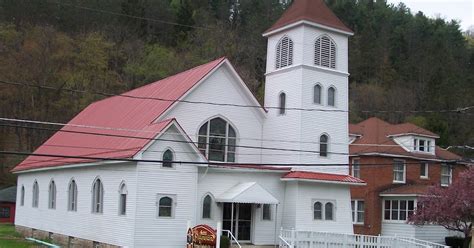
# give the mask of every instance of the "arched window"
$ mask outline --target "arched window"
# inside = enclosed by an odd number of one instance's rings
[[[32,200],[32,207],[37,208],[39,204],[39,187],[37,181],[35,181],[33,185]]]
[[[48,209],[55,209],[56,207],[56,186],[54,181],[53,179],[50,183],[49,188]]]
[[[77,207],[78,193],[77,185],[74,179],[70,181],[68,188],[68,211],[77,211]]]
[[[335,99],[336,91],[334,87],[330,87],[328,90],[328,103],[326,103],[330,106],[335,106]]]
[[[159,211],[158,216],[161,217],[172,217],[172,211],[173,203],[173,199],[167,196],[163,196],[165,197],[161,197],[159,201]]]
[[[314,87],[313,91],[314,95],[313,102],[316,104],[321,104],[322,100],[322,89],[321,85],[317,84]]]
[[[98,177],[93,184],[92,193],[92,212],[95,213],[102,213],[103,211],[103,200],[104,192],[103,185],[100,179]]]
[[[293,64],[293,42],[288,36],[284,36],[278,43],[276,53],[276,69],[282,68]]]
[[[336,67],[336,48],[335,44],[332,40],[332,39],[327,36],[324,35],[316,40],[315,45],[315,54],[314,61],[315,65],[320,66],[322,66],[335,69]]]
[[[322,218],[322,203],[320,202],[315,202],[313,208],[313,216],[314,220],[321,220]]]
[[[202,218],[205,219],[210,219],[211,217],[211,209],[212,199],[210,195],[206,195],[203,200],[202,211]]]
[[[328,153],[328,143],[329,137],[326,135],[324,134],[320,136],[320,148],[319,155],[322,157],[327,157]]]
[[[325,205],[325,220],[333,220],[333,203],[329,202],[328,201]]]
[[[162,167],[168,168],[172,168],[173,167],[173,163],[174,157],[173,152],[169,149],[163,153],[162,161]]]
[[[127,193],[128,193],[126,185],[123,181],[119,188],[119,215],[126,215],[127,203]]]
[[[205,123],[200,127],[198,137],[198,146],[200,151],[211,161],[235,162],[236,140],[236,132],[232,126],[228,122],[221,118],[217,117],[210,120]]]
[[[23,185],[22,184],[21,193],[20,205],[23,206],[24,206],[25,194],[25,189]]]
[[[280,93],[279,98],[279,113],[280,115],[284,115],[286,112],[286,94],[284,93]]]

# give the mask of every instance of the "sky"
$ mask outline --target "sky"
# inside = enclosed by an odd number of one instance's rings
[[[410,9],[412,13],[416,13],[421,10],[426,16],[431,17],[435,17],[439,16],[448,20],[454,19],[456,20],[460,20],[461,29],[464,31],[468,29],[469,27],[474,25],[474,0],[387,0],[388,3],[392,3],[396,5],[400,2],[403,2]]]

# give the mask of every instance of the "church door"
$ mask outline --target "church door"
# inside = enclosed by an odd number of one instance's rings
[[[223,229],[227,230],[231,230],[234,235],[238,241],[249,242],[251,241],[252,213],[252,204],[244,204],[234,203],[234,213],[232,217],[232,203],[224,203],[223,220]]]

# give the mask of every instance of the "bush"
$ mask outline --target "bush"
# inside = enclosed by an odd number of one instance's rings
[[[445,237],[445,242],[447,246],[451,246],[453,248],[463,248],[464,240],[464,238],[455,236],[451,236],[449,237]]]
[[[230,248],[230,240],[227,236],[223,235],[222,234],[220,241],[220,247],[223,248]]]

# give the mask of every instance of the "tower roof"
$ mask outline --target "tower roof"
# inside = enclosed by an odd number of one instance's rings
[[[352,33],[352,30],[347,27],[329,8],[324,2],[324,0],[293,0],[293,2],[280,18],[274,25],[263,33],[268,33],[291,24],[301,21],[307,21],[319,24],[346,32]]]

